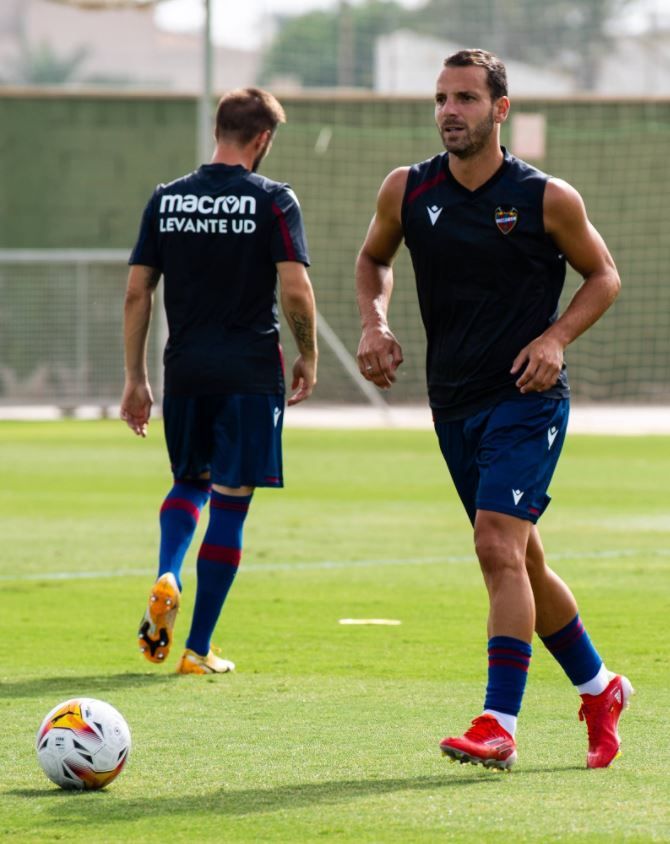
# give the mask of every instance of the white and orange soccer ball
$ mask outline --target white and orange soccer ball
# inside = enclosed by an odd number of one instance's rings
[[[120,774],[127,760],[131,746],[130,731],[124,718],[114,707],[103,701],[91,698],[75,698],[59,704],[47,714],[39,728],[36,738],[36,751],[41,766],[48,778],[64,789],[93,790],[104,788]]]

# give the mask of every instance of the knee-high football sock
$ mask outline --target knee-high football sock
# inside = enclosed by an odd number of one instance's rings
[[[577,687],[580,694],[588,693],[594,695],[600,694],[607,686],[609,682],[609,675],[600,656],[594,647],[578,614],[574,619],[563,628],[549,636],[541,637],[543,643],[561,666],[572,683]]]
[[[525,688],[532,650],[530,644],[512,637],[499,636],[490,638],[488,644],[488,681],[484,708],[484,712],[494,715],[506,731],[515,736],[516,722]]]
[[[180,576],[183,561],[192,539],[202,510],[209,498],[211,485],[209,480],[175,480],[174,484],[164,501],[160,511],[160,527],[161,533],[158,577],[170,571],[175,577],[180,591],[182,587]]]
[[[235,577],[241,559],[243,527],[252,496],[229,496],[213,491],[211,496],[209,524],[198,556],[197,567],[197,589],[192,624],[186,647],[203,656],[209,653],[212,635],[229,590]]]

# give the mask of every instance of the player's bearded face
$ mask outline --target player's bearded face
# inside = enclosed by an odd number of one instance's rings
[[[444,117],[438,128],[445,148],[448,152],[463,160],[475,155],[486,146],[495,127],[494,110],[493,105],[488,113],[478,122],[469,123],[462,117]]]

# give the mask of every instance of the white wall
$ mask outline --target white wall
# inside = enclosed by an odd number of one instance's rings
[[[378,93],[431,95],[434,90],[435,82],[445,58],[466,46],[451,42],[431,38],[406,30],[399,30],[376,40],[374,87]],[[574,90],[574,84],[569,76],[514,61],[506,61],[510,92],[512,96],[558,94],[567,94]]]

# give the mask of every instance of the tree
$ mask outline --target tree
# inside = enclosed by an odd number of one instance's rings
[[[547,66],[572,72],[579,88],[587,90],[594,86],[599,59],[608,44],[606,25],[613,14],[630,0],[429,0],[424,6],[417,10],[413,22],[414,30],[469,46],[479,46],[489,49],[507,59],[515,59],[540,66]]]
[[[89,50],[83,46],[66,55],[58,55],[49,43],[42,43],[38,46],[32,46],[23,42],[19,56],[14,60],[10,73],[4,78],[0,77],[0,82],[21,85],[40,85],[44,86],[61,85],[75,82],[89,85],[121,87],[136,84],[132,77],[123,75],[93,74],[84,76],[80,73],[81,67],[89,54]]]
[[[268,85],[275,76],[294,77],[304,86],[334,86],[340,84],[372,87],[374,42],[380,35],[404,28],[466,46],[479,46],[492,50],[507,60],[514,59],[573,73],[579,88],[586,90],[593,87],[599,60],[608,45],[607,21],[630,0],[428,0],[421,8],[407,9],[392,0],[366,0],[360,5],[352,6],[343,1],[335,11],[317,11],[281,20],[279,32],[265,58],[261,74],[261,82]]]
[[[11,79],[6,80],[20,84],[49,85],[58,85],[75,80],[77,72],[87,55],[87,49],[82,47],[65,56],[58,55],[49,44],[43,43],[37,46],[32,46],[24,42],[19,57],[14,63],[14,70]]]
[[[353,6],[343,0],[336,11],[316,11],[280,20],[279,32],[264,59],[260,75],[260,84],[270,84],[275,77],[296,78],[304,87],[333,87],[338,85],[364,87],[372,87],[374,42],[378,36],[407,25],[409,12],[393,0],[367,0],[361,5]]]

